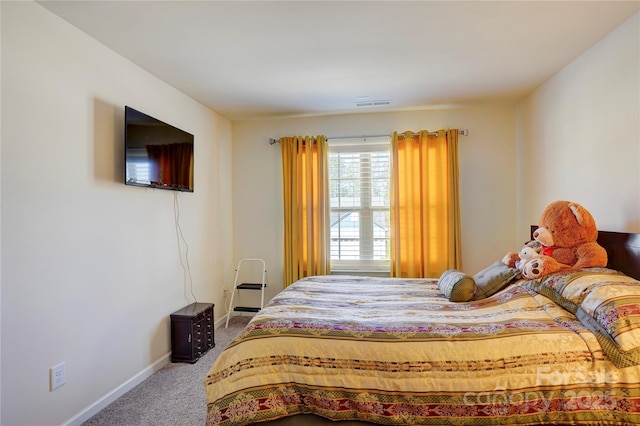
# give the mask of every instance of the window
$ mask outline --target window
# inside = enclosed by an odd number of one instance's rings
[[[376,272],[389,271],[390,257],[390,141],[389,137],[370,140],[357,139],[329,140],[329,174],[330,196],[330,237],[331,241],[330,254],[332,271],[359,271]]]
[[[150,184],[150,160],[145,148],[134,149],[127,149],[126,176],[127,181],[137,182],[146,184]]]

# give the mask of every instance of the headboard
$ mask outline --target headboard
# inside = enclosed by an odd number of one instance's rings
[[[640,280],[640,234],[634,233],[627,233],[604,231],[599,231],[597,242],[607,251],[608,257],[608,268],[618,270],[636,279]],[[537,229],[538,225],[532,225],[530,230],[531,236],[533,240],[533,232]]]

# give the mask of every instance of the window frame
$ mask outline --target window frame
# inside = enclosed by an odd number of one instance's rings
[[[335,179],[331,176],[332,164],[332,156],[336,154],[351,153],[363,154],[378,152],[386,152],[388,156],[388,169],[389,173],[386,177],[389,192],[387,195],[386,206],[373,206],[373,187],[372,180],[376,179],[371,167],[372,161],[371,156],[360,157],[359,178],[359,201],[358,206],[333,206],[331,202],[332,190],[329,194],[329,207],[332,218],[338,212],[338,219],[330,220],[330,253],[331,271],[339,273],[375,273],[386,274],[390,273],[390,229],[383,237],[387,259],[381,260],[373,259],[376,252],[376,240],[381,238],[375,236],[375,212],[382,212],[387,214],[386,224],[390,226],[391,144],[390,136],[371,138],[359,138],[329,139],[329,175],[330,189]],[[333,227],[341,221],[340,216],[350,212],[359,213],[357,238],[359,243],[358,256],[361,257],[363,252],[368,259],[332,259],[334,237],[331,235]],[[363,162],[369,162],[362,167]]]

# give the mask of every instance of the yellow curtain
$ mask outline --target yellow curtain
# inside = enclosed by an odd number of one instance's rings
[[[321,135],[315,138],[307,137],[288,137],[280,139],[282,153],[284,214],[284,274],[283,287],[285,288],[300,278],[313,275],[325,275],[330,273],[329,236],[329,208],[327,143],[325,136]]]
[[[401,134],[394,132],[392,136],[391,259],[391,276],[410,278],[439,277],[445,270],[453,268],[461,269],[461,258],[458,167],[458,129],[450,129],[431,133],[425,130],[418,133],[408,132]]]

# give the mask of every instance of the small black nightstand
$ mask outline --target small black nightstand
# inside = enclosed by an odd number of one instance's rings
[[[171,314],[171,345],[172,353],[171,358],[172,362],[183,362],[194,363],[211,348],[215,346],[214,335],[214,326],[213,322],[214,314],[214,304],[208,303],[193,303]]]

